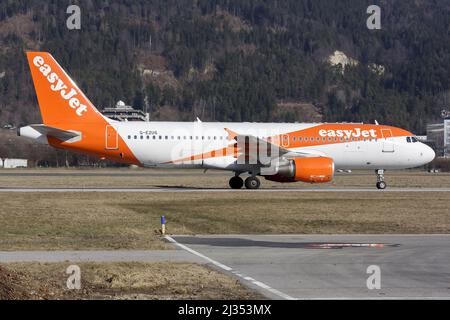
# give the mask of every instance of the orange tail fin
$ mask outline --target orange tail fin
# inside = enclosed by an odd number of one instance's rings
[[[103,117],[94,106],[52,56],[51,54],[44,52],[27,52],[27,56],[39,104],[42,117],[44,124],[54,125],[72,123],[89,123],[104,122]]]
[[[94,106],[52,56],[51,54],[44,52],[26,52],[44,125],[32,127],[33,130],[46,136],[50,145],[57,148],[62,148],[94,155],[98,157],[128,163],[140,164],[117,130],[118,124],[102,115]],[[70,138],[73,132],[76,138]]]

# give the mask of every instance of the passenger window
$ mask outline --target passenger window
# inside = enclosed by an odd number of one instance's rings
[[[162,136],[159,136],[159,140],[162,140]]]
[[[156,136],[153,136],[153,140],[157,139],[156,138]]]
[[[132,136],[128,135],[128,139],[131,139],[131,137]]]
[[[134,136],[134,139],[137,139],[137,136]]]

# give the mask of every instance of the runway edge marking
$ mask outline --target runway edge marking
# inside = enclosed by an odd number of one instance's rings
[[[256,280],[250,277],[245,276],[232,268],[214,260],[186,246],[178,242],[171,237],[167,235],[163,237],[170,242],[184,250],[201,258],[228,272],[230,272],[245,281],[251,282],[252,284],[270,292],[271,293],[281,298],[288,300],[296,300],[295,298],[288,295],[278,290],[272,288],[266,284],[262,282]]]

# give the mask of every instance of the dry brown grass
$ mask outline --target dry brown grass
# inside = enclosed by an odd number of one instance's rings
[[[175,234],[225,234],[338,233],[450,233],[450,212],[448,206],[448,193],[443,192],[431,193],[377,193],[312,193],[283,192],[271,193],[234,192],[198,193],[22,193],[16,194],[0,193],[0,250],[53,249],[169,249],[168,245],[160,240],[158,233],[161,214],[167,218],[167,232]]]
[[[65,272],[70,263],[25,263],[3,264],[0,268],[0,287],[4,289],[0,291],[0,299],[157,299],[258,299],[263,297],[242,286],[237,280],[213,270],[209,267],[186,263],[80,263],[81,275],[81,290],[67,290],[66,283],[68,276]]]

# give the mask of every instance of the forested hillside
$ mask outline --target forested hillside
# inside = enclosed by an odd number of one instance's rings
[[[24,54],[25,50],[42,50],[51,52],[99,108],[110,106],[121,100],[150,112],[152,119],[193,120],[198,116],[205,121],[303,121],[307,120],[379,122],[401,126],[422,134],[427,121],[437,118],[441,109],[449,106],[450,98],[450,0],[387,0],[383,1],[347,0],[235,0],[75,1],[1,0],[0,5],[0,124],[20,124],[40,121],[37,104]],[[372,4],[380,5],[382,12],[382,30],[368,30],[366,8]],[[72,3],[81,7],[81,30],[68,30],[66,26],[66,9]],[[337,50],[360,62],[344,69],[330,65],[326,59]],[[375,72],[369,67],[374,64],[383,66],[383,72]]]

